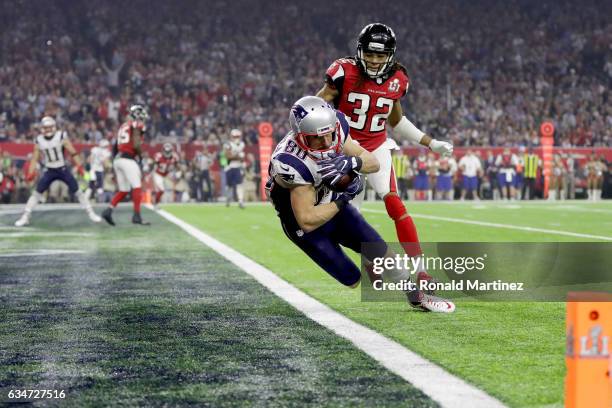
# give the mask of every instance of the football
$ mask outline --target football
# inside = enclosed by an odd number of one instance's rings
[[[347,174],[342,176],[338,182],[333,186],[328,187],[333,191],[338,192],[343,192],[358,175],[358,173],[352,171]]]

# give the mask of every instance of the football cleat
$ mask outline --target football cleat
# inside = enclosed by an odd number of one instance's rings
[[[426,312],[449,313],[453,313],[456,307],[454,303],[448,300],[435,296],[427,294],[419,290],[415,290],[407,293],[408,300],[412,307]]]
[[[134,213],[132,218],[132,222],[133,224],[146,225],[150,225],[150,222],[145,222],[143,221],[141,216],[140,213]]]
[[[91,221],[95,223],[98,223],[102,221],[102,218],[96,214],[92,211],[87,213]]]
[[[112,210],[109,206],[109,208],[107,208],[102,212],[101,216],[109,225],[114,226],[115,226],[115,223],[112,218]]]
[[[30,218],[28,214],[26,212],[21,218],[16,221],[14,225],[17,227],[21,227],[29,225],[30,221]]]

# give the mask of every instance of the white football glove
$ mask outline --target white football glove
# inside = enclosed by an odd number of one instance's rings
[[[443,156],[451,156],[453,152],[453,146],[451,143],[434,139],[432,139],[429,145],[430,150]]]

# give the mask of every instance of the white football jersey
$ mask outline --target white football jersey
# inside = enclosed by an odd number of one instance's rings
[[[102,147],[98,146],[94,146],[91,151],[91,170],[94,172],[104,172],[104,163],[111,158],[111,151],[107,148]]]
[[[65,131],[57,130],[52,138],[48,139],[41,135],[37,136],[36,141],[42,156],[44,157],[44,163],[46,168],[60,168],[66,166],[66,161],[64,155],[64,148],[63,144],[64,140],[67,140],[67,135]]]
[[[245,156],[244,152],[245,148],[245,144],[242,140],[235,142],[230,140],[224,144],[224,149],[229,150],[234,155],[238,155],[241,159],[233,159],[228,161],[228,168],[239,168],[243,167],[244,158]]]

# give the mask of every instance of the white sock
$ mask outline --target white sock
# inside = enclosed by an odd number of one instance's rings
[[[42,197],[42,195],[36,191],[35,190],[29,198],[26,204],[25,211],[28,215],[29,216],[37,204],[41,201]]]
[[[244,190],[242,182],[241,184],[236,185],[236,191],[239,203],[243,203],[244,197]]]
[[[93,210],[91,206],[91,204],[85,194],[80,190],[78,190],[76,194],[77,197],[79,202],[84,209],[89,213],[93,212]]]

